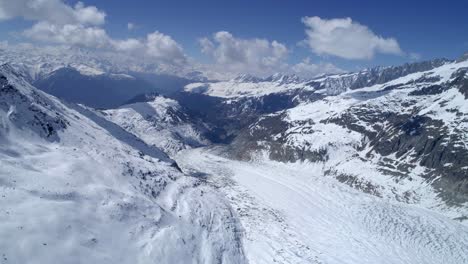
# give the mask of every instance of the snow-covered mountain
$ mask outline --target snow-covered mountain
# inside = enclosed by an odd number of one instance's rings
[[[7,63],[13,67],[15,71],[25,76],[28,81],[32,82],[41,79],[52,72],[64,67],[73,68],[77,70],[84,75],[93,76],[104,74],[127,74],[131,73],[162,74],[171,75],[193,80],[205,80],[200,72],[194,71],[191,69],[183,70],[178,68],[174,69],[166,65],[159,64],[153,60],[145,60],[141,58],[137,58],[123,54],[118,54],[99,51],[95,51],[67,46],[35,46],[34,45],[11,45],[0,48],[0,62]]]
[[[0,241],[0,254],[11,263],[71,262],[80,263],[342,263],[468,263],[468,107],[468,61],[465,56],[455,61],[438,60],[331,75],[304,80],[295,76],[276,74],[266,78],[243,75],[228,81],[201,81],[186,85],[183,91],[171,94],[171,98],[142,89],[137,96],[104,110],[91,108],[94,104],[81,105],[65,102],[35,88],[27,82],[56,79],[65,72],[57,89],[74,84],[73,75],[92,79],[107,78],[124,88],[142,77],[115,70],[122,66],[113,63],[81,64],[85,59],[70,57],[70,63],[57,67],[38,63],[20,54],[14,67],[5,65],[0,71],[0,236],[15,239]],[[116,95],[110,89],[100,100]],[[20,67],[22,58],[28,66],[25,70]],[[37,71],[31,71],[31,65],[41,65]]]
[[[443,62],[441,66],[405,75],[387,82],[371,81],[372,85],[361,88],[352,87],[336,95],[319,97],[309,96],[288,109],[260,116],[256,121],[241,130],[240,134],[230,145],[232,154],[236,157],[246,159],[254,158],[255,154],[264,155],[271,159],[288,162],[305,161],[323,164],[322,173],[336,178],[340,181],[353,187],[380,197],[421,205],[443,213],[454,219],[465,221],[468,216],[468,187],[467,183],[468,171],[468,138],[464,135],[468,134],[468,98],[467,94],[468,74],[468,60],[447,63]]]
[[[130,103],[115,109],[106,110],[102,112],[104,117],[120,126],[130,132],[136,135],[148,144],[153,145],[163,150],[170,155],[174,155],[178,152],[186,148],[199,147],[208,144],[208,140],[204,138],[203,132],[207,130],[201,122],[191,119],[177,101],[158,95],[152,96],[143,96],[134,100]]]
[[[436,59],[436,60],[389,67],[378,67],[357,72],[328,75],[305,80],[293,75],[275,74],[266,78],[260,78],[249,75],[241,75],[229,81],[205,82],[197,82],[186,85],[184,90],[187,92],[203,94],[215,97],[225,98],[258,97],[278,93],[317,91],[329,95],[336,95],[351,89],[356,89],[371,86],[377,84],[382,84],[412,73],[427,71],[451,62],[445,59]]]
[[[123,55],[119,56],[112,54],[69,47],[44,47],[22,46],[8,46],[0,50],[0,62],[9,64],[17,72],[36,87],[68,102],[80,103],[97,108],[115,108],[139,94],[155,92],[168,94],[183,90],[184,85],[197,80],[205,80],[198,72],[172,71],[152,62],[147,62]]]
[[[249,263],[297,263],[306,264],[313,263],[348,264],[361,263],[386,263],[391,264],[408,263],[468,263],[468,228],[459,223],[433,211],[402,202],[391,201],[359,191],[339,182],[332,177],[324,177],[321,163],[285,163],[266,160],[252,162],[233,160],[222,156],[216,149],[197,148],[183,151],[176,158],[180,167],[187,171],[203,172],[208,182],[214,186],[226,196],[235,210],[243,227],[242,237],[244,241],[245,253]]]
[[[203,94],[215,97],[227,98],[250,97],[255,97],[292,90],[301,89],[305,87],[307,82],[302,80],[295,76],[276,74],[263,79],[249,75],[241,75],[231,80],[226,81],[206,82],[199,82],[186,85],[184,90],[187,92]]]
[[[86,107],[63,103],[56,98],[34,88],[8,65],[0,67],[0,237],[2,263],[154,263],[245,263],[238,224],[229,205],[221,195],[195,177],[188,177],[181,173],[176,164],[161,149],[146,144],[140,139]]]

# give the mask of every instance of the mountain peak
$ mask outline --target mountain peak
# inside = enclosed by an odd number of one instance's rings
[[[233,81],[237,82],[241,82],[256,83],[262,81],[262,79],[256,76],[249,74],[241,74],[234,78]]]
[[[300,78],[297,75],[293,74],[289,75],[280,73],[276,73],[266,78],[265,80],[271,82],[278,82],[282,84],[295,83],[296,83],[300,82]]]

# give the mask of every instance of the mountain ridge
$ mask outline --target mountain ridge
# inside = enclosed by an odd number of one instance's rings
[[[320,77],[310,81],[278,74],[261,81],[251,76],[220,82],[204,82],[167,96],[153,92],[145,93],[104,110],[64,101],[37,89],[10,65],[0,66],[0,188],[3,195],[0,206],[9,213],[0,215],[5,227],[0,229],[0,235],[14,237],[26,246],[23,253],[5,242],[0,243],[9,259],[24,263],[31,257],[45,263],[52,258],[66,261],[70,255],[86,256],[87,260],[106,263],[158,260],[162,263],[197,262],[245,263],[259,259],[319,263],[334,256],[328,245],[341,248],[338,262],[351,255],[356,259],[378,259],[385,251],[389,258],[397,251],[406,250],[394,258],[438,263],[442,260],[465,261],[468,199],[468,60],[428,62]],[[82,82],[84,75],[72,68]],[[53,253],[36,248],[47,246]],[[41,216],[53,216],[52,223]],[[30,218],[36,219],[37,225],[31,225]],[[343,248],[359,248],[350,252]]]
[[[9,66],[0,67],[0,182],[1,235],[15,240],[1,240],[2,260],[18,263],[72,262],[119,263],[151,262],[156,259],[162,263],[190,262],[197,258],[199,263],[223,258],[228,263],[245,263],[237,222],[224,197],[194,177],[189,177],[181,172],[176,163],[161,149],[147,144],[141,139],[102,117],[94,109],[70,103],[66,103],[33,87]]]

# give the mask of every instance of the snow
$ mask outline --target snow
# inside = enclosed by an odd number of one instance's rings
[[[383,169],[398,172],[395,168],[382,166],[382,156],[368,154],[372,152],[364,135],[330,122],[331,118],[340,118],[351,109],[365,108],[369,110],[424,115],[444,122],[450,134],[460,135],[460,146],[466,148],[468,128],[464,119],[468,112],[466,100],[455,87],[439,94],[419,96],[411,109],[403,106],[412,100],[408,94],[427,84],[442,84],[450,80],[453,72],[468,65],[468,60],[444,65],[431,71],[411,74],[386,83],[349,91],[346,86],[357,77],[354,73],[322,77],[315,80],[324,84],[326,89],[319,92],[331,95],[322,100],[304,103],[286,111],[286,120],[290,125],[286,133],[285,145],[314,151],[326,149],[328,161],[324,162],[279,163],[267,160],[261,154],[251,162],[234,161],[221,156],[218,148],[195,148],[207,143],[201,135],[201,127],[187,116],[175,100],[157,96],[152,101],[132,104],[104,111],[99,111],[78,105],[67,104],[34,88],[7,66],[1,67],[0,72],[6,79],[0,81],[0,124],[0,238],[0,255],[5,263],[315,263],[468,263],[468,225],[452,220],[466,215],[468,204],[454,208],[447,206],[423,176],[429,169],[416,165],[402,179],[382,173]],[[299,80],[289,81],[278,75],[268,81],[245,76],[240,79],[223,82],[188,84],[185,91],[225,98],[256,97],[302,89],[314,90]],[[64,65],[71,65],[83,74],[98,75],[123,67],[112,62],[92,61],[81,64],[91,57],[80,53],[63,58],[47,58],[42,54],[28,58],[14,58],[15,54],[2,53],[3,57],[16,61],[15,68],[23,70],[22,74],[33,80]],[[401,157],[385,156],[386,165],[413,164],[410,153]],[[407,84],[421,77],[440,77],[439,81]],[[371,123],[360,120],[356,124],[372,132],[378,132]],[[338,181],[338,176],[355,177],[349,186]],[[397,90],[383,91],[389,85],[402,85]],[[126,74],[112,74],[116,78],[133,78]],[[385,129],[386,121],[382,120],[380,129]]]
[[[468,102],[464,97],[455,87],[446,91],[436,98],[432,100],[433,103],[427,107],[421,107],[421,111],[417,114],[422,115],[426,115],[434,119],[443,121],[447,125],[449,129],[450,133],[457,133],[457,131],[468,131],[468,124],[464,121],[464,116],[468,115]],[[459,133],[462,137],[464,133]],[[464,142],[468,143],[468,139]]]
[[[285,145],[301,151],[326,151],[327,161],[322,163],[323,174],[330,175],[341,179],[357,189],[369,192],[389,201],[401,201],[434,211],[453,219],[458,218],[463,219],[468,209],[468,203],[455,207],[448,206],[437,194],[438,190],[434,189],[425,177],[431,170],[422,166],[416,161],[417,155],[411,152],[398,158],[394,155],[382,156],[376,153],[368,146],[369,142],[365,134],[352,131],[333,121],[339,119],[360,127],[370,133],[378,133],[389,129],[386,120],[372,119],[373,113],[388,113],[426,116],[443,122],[447,134],[459,139],[452,144],[464,149],[468,147],[466,116],[468,112],[468,102],[455,86],[438,94],[411,96],[412,91],[435,84],[431,82],[410,83],[424,76],[441,77],[434,83],[443,85],[450,80],[453,73],[459,69],[468,66],[468,61],[456,63],[449,63],[427,72],[411,74],[387,83],[344,92],[334,96],[329,96],[313,102],[304,102],[295,107],[284,111],[286,115],[282,120],[288,123],[288,129],[283,133],[272,136],[274,140],[283,139]],[[401,165],[412,165],[410,170],[401,173],[396,168]],[[383,88],[399,84],[404,84],[396,89],[385,91]],[[260,145],[268,147],[267,142],[256,142]],[[361,117],[354,116],[361,111],[365,111]],[[404,177],[392,176],[391,173],[399,175],[403,173]],[[280,118],[282,112],[275,114]],[[252,131],[259,128],[251,127]],[[261,152],[256,154],[263,157]]]
[[[0,224],[0,254],[2,263],[214,263],[245,263],[239,224],[233,216],[232,209],[221,194],[197,178],[184,176],[174,165],[174,161],[158,148],[146,145],[143,141],[88,109],[81,106],[63,104],[56,98],[37,90],[11,71],[10,67],[2,66],[0,74],[5,77],[0,84],[1,93],[0,101]],[[41,133],[42,126],[60,120],[67,126],[57,130],[57,135]]]
[[[307,91],[315,91],[315,88],[309,83],[320,83],[320,90],[316,93],[323,93],[331,95],[335,95],[347,90],[356,79],[358,75],[355,73],[346,73],[344,74],[339,74],[317,77],[310,80],[302,80],[298,77],[294,75],[289,75],[275,74],[267,78],[262,79],[247,75],[242,75],[229,81],[205,82],[203,83],[199,82],[186,85],[184,89],[186,92],[199,93],[215,97],[231,99],[235,98],[256,97],[265,96],[271,94],[293,92],[298,90]]]
[[[150,102],[143,102],[123,106],[117,109],[112,109],[103,111],[104,117],[113,122],[119,125],[140,138],[150,145],[153,145],[164,150],[168,155],[173,155],[184,148],[201,146],[208,143],[202,136],[200,132],[201,128],[192,123],[183,111],[179,104],[174,100],[158,96]]]
[[[308,81],[303,81],[299,79],[291,77],[279,75],[275,75],[269,78],[261,79],[246,75],[227,81],[210,82],[200,83],[193,83],[186,85],[184,89],[186,92],[199,93],[215,97],[226,98],[230,99],[235,98],[258,97],[276,93],[281,93],[298,90],[314,91],[314,88],[308,85],[308,83],[320,83],[320,90],[316,93],[323,93],[329,95],[338,95],[342,93],[355,93],[350,88],[352,84],[358,77],[360,73],[346,73],[314,78]],[[455,69],[468,67],[468,61],[448,63],[429,71],[419,72],[403,76],[389,82],[359,89],[361,92],[370,91],[378,91],[387,86],[402,84],[406,84],[422,77],[441,77],[435,84],[440,84],[448,81]]]
[[[22,74],[30,81],[36,81],[59,69],[69,67],[76,69],[83,75],[94,76],[105,74],[120,78],[126,78],[131,77],[134,72],[144,73],[167,74],[195,80],[202,79],[192,67],[178,67],[149,59],[136,58],[122,53],[116,54],[97,50],[93,51],[75,47],[63,46],[41,46],[23,45],[9,45],[0,49],[0,62],[10,64],[17,72]]]
[[[362,140],[362,135],[358,133],[334,124],[319,124],[312,125],[313,129],[313,133],[308,132],[306,133],[302,133],[303,127],[299,127],[293,126],[285,132],[288,136],[286,144],[292,146],[300,148],[306,146],[307,146],[308,150],[315,151],[332,147],[342,153],[346,151],[348,147],[352,149],[355,147],[359,146]]]
[[[237,212],[244,230],[246,257],[253,263],[416,263],[468,263],[468,227],[428,210],[402,203],[392,202],[357,191],[338,182],[332,178],[323,176],[322,164],[286,164],[269,161],[257,162],[245,162],[229,160],[217,155],[217,151],[206,149],[194,149],[184,151],[178,155],[176,159],[185,172],[206,172],[207,181],[224,192]]]
[[[79,64],[77,65],[76,65],[71,66],[83,75],[88,76],[95,76],[104,75],[105,73],[104,71],[85,65]]]
[[[195,93],[200,93],[215,97],[228,98],[251,97],[257,97],[275,93],[284,92],[292,90],[304,88],[305,84],[300,82],[296,83],[288,83],[263,81],[261,82],[239,82],[235,80],[231,80],[229,81],[207,83],[194,83],[186,85],[184,89],[185,91]]]

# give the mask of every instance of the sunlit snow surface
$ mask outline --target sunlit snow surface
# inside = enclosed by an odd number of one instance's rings
[[[468,263],[468,227],[430,211],[406,204],[387,201],[355,190],[340,183],[331,177],[323,177],[320,164],[285,164],[274,162],[243,162],[226,159],[207,149],[185,150],[176,158],[183,170],[197,175],[201,172],[205,173],[206,181],[224,192],[237,212],[244,230],[246,254],[251,263],[419,263]]]
[[[240,226],[226,200],[212,188],[195,178],[184,176],[160,149],[147,145],[141,140],[86,108],[74,105],[65,105],[55,98],[37,90],[22,80],[7,67],[1,67],[0,73],[0,175],[0,263],[188,263],[245,263],[240,235]],[[46,124],[65,124],[66,128],[46,129]]]
[[[36,90],[7,71],[3,72],[14,87],[11,95],[0,94],[0,263],[350,263],[468,263],[468,227],[450,218],[466,212],[465,208],[438,208],[436,194],[418,176],[418,168],[413,171],[414,180],[395,183],[391,178],[378,174],[373,160],[360,161],[353,148],[363,141],[362,135],[335,124],[319,121],[338,116],[351,106],[386,107],[392,111],[404,111],[391,102],[404,100],[408,93],[404,88],[384,94],[378,94],[384,85],[369,87],[310,103],[305,103],[286,112],[286,120],[293,124],[313,119],[316,133],[306,134],[289,133],[286,144],[303,146],[306,142],[311,149],[329,148],[330,166],[339,171],[357,173],[365,179],[372,179],[376,185],[387,188],[382,198],[369,195],[338,182],[333,176],[326,176],[324,163],[279,163],[261,160],[250,162],[233,161],[219,156],[216,150],[203,148],[182,151],[175,157],[184,173],[177,170],[163,150],[173,150],[172,154],[183,148],[166,133],[184,131],[189,135],[198,136],[191,127],[154,127],[165,121],[167,106],[176,107],[171,100],[159,99],[147,104],[129,106],[107,111],[107,119],[95,111],[81,106],[63,104],[55,98]],[[417,105],[424,114],[442,121],[451,129],[467,129],[449,110],[454,108],[467,114],[466,102],[454,88],[434,96],[422,96]],[[219,88],[207,94],[223,97],[258,96],[280,91],[286,86],[273,88],[267,85],[257,90],[240,86],[238,90]],[[431,72],[409,75],[386,84],[402,84],[426,75],[442,76],[440,82],[447,81],[454,69],[468,66],[466,62],[456,65],[445,65]],[[66,121],[67,127],[48,139],[38,133],[44,117],[40,113],[47,118],[57,116]],[[419,195],[413,205],[397,202],[393,192],[415,191]],[[433,97],[450,102],[446,105],[436,104],[426,107]],[[125,125],[126,131],[110,121]],[[154,115],[154,120],[145,119],[149,115]]]
[[[148,102],[140,102],[122,106],[116,109],[111,109],[103,111],[104,117],[113,122],[119,125],[128,131],[134,134],[149,144],[160,148],[170,155],[173,155],[179,151],[188,147],[198,146],[203,145],[208,143],[201,135],[199,128],[195,126],[184,112],[178,102],[172,99],[158,96]]]
[[[426,176],[432,170],[419,163],[421,157],[412,151],[398,157],[395,153],[385,156],[375,152],[367,136],[362,131],[377,133],[389,130],[390,125],[385,118],[386,114],[402,115],[413,116],[423,116],[442,123],[440,130],[433,133],[442,133],[446,136],[453,136],[449,141],[458,147],[466,149],[468,145],[468,129],[466,116],[468,116],[468,101],[455,85],[448,85],[444,92],[414,96],[410,93],[435,85],[445,85],[454,80],[453,74],[468,67],[468,60],[446,64],[429,71],[410,74],[386,83],[343,92],[339,94],[312,101],[305,101],[294,107],[280,112],[267,115],[260,118],[275,117],[285,123],[287,128],[266,141],[260,139],[256,142],[260,147],[267,146],[262,151],[268,152],[269,142],[282,142],[282,147],[291,147],[299,152],[304,151],[317,152],[326,151],[326,162],[322,162],[323,174],[353,178],[348,183],[359,189],[370,192],[388,200],[397,200],[416,205],[436,211],[450,218],[459,220],[467,225],[468,202],[460,203],[456,206],[449,206],[441,197]],[[249,126],[249,133],[271,129],[263,127],[260,121]],[[411,170],[403,171],[404,177],[395,177],[392,173],[402,173],[396,169],[400,165],[412,165]],[[361,132],[357,129],[350,129],[346,124],[361,128]],[[444,166],[452,166],[448,163]]]
[[[242,97],[257,96],[261,96],[281,92],[288,90],[300,89],[304,87],[304,83],[295,83],[283,84],[271,82],[249,83],[240,83],[232,80],[230,81],[210,83],[193,83],[186,86],[184,90],[188,92],[206,94],[214,97],[233,98]]]

